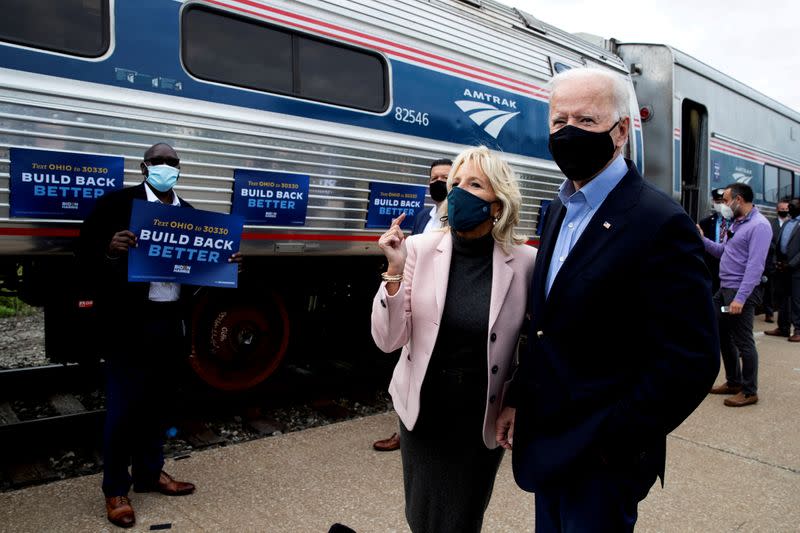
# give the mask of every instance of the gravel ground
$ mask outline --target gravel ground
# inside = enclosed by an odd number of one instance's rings
[[[50,363],[45,354],[44,337],[44,314],[42,309],[38,307],[32,315],[4,318],[0,318],[0,369],[15,368],[46,365]]]
[[[191,444],[190,439],[180,431],[165,442],[165,455],[169,457],[187,456],[197,449],[228,445],[246,441],[329,424],[334,422],[386,412],[392,409],[389,394],[382,388],[372,393],[360,393],[358,400],[345,396],[333,399],[313,401],[311,397],[308,404],[261,409],[261,420],[266,422],[267,432],[262,428],[260,433],[239,415],[213,417],[202,422],[221,440],[212,444]],[[0,319],[0,369],[38,366],[49,364],[44,347],[44,315],[42,309],[37,309],[31,315]],[[75,477],[99,472],[103,468],[100,450],[76,447],[69,449],[51,450],[44,459],[52,471],[49,477],[38,482]],[[20,400],[12,402],[12,407],[22,420],[32,419],[56,414],[50,405],[37,401]],[[88,410],[102,408],[104,401],[103,391],[83,392],[75,394]],[[0,475],[0,491],[14,490],[9,480]]]
[[[347,398],[341,398],[325,403],[335,411],[339,408],[339,413],[334,415],[322,414],[310,405],[298,405],[263,410],[262,416],[274,424],[275,430],[270,434],[261,434],[248,425],[242,417],[237,415],[225,418],[207,420],[203,423],[222,440],[215,444],[195,446],[180,431],[173,437],[166,440],[164,448],[165,456],[179,459],[187,457],[197,450],[230,445],[252,440],[329,424],[349,419],[387,412],[391,409],[391,399],[386,391],[376,391],[374,395],[357,401]],[[98,473],[102,471],[102,456],[100,450],[84,446],[52,450],[40,459],[51,469],[43,478],[35,482],[29,482],[22,486],[15,486],[10,479],[0,475],[0,492],[18,489],[30,485]],[[376,435],[375,438],[383,438],[389,435]]]

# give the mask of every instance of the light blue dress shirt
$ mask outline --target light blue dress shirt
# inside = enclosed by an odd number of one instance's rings
[[[606,169],[576,192],[573,183],[569,178],[563,182],[559,189],[558,196],[567,210],[559,232],[549,267],[546,284],[547,297],[557,274],[594,214],[610,193],[628,172],[628,168],[623,156],[619,155]]]

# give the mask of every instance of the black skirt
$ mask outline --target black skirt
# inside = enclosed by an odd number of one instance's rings
[[[487,449],[480,438],[454,438],[453,433],[437,435],[430,431],[409,431],[400,422],[401,450],[403,469],[407,521],[413,533],[459,533],[480,532],[485,511],[489,503],[496,475],[504,452],[503,448]]]

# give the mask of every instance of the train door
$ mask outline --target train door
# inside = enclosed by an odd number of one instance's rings
[[[682,103],[681,144],[681,177],[682,181],[681,196],[681,203],[685,210],[695,222],[699,219],[701,199],[701,184],[708,183],[708,117],[706,107],[694,101],[684,99]]]

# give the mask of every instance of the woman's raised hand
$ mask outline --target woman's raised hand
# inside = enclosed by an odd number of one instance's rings
[[[388,261],[387,274],[403,274],[407,254],[405,246],[405,237],[400,225],[407,216],[403,213],[392,221],[390,228],[380,237],[378,243]]]

